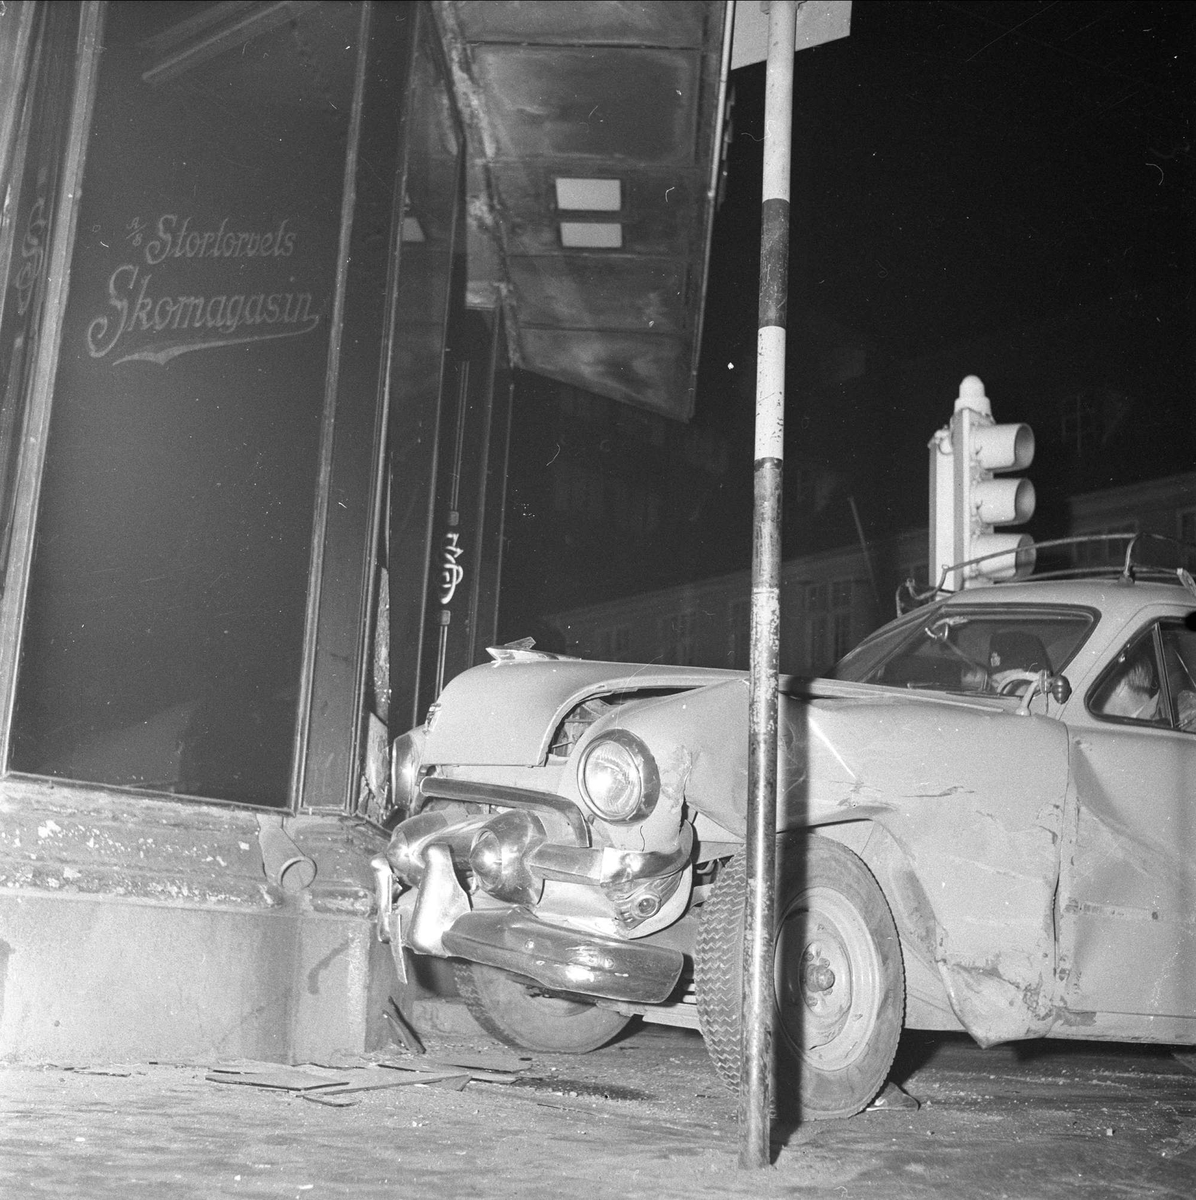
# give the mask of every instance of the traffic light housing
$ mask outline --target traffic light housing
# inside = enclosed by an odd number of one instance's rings
[[[950,591],[1025,576],[1033,570],[1035,555],[1029,534],[999,532],[993,527],[1024,524],[1033,515],[1036,499],[1033,483],[1027,478],[995,478],[1001,473],[1026,469],[1034,458],[1034,435],[1028,424],[995,424],[990,403],[979,377],[969,376],[962,381],[951,423],[936,433],[930,443],[930,581]]]

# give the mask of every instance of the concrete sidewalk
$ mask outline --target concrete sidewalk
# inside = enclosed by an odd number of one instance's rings
[[[1033,1198],[1127,1196],[1189,1200],[1196,1192],[1196,1074],[1165,1053],[1094,1049],[1085,1054],[1057,1043],[982,1052],[960,1041],[916,1042],[904,1049],[901,1069],[906,1089],[922,1101],[919,1109],[875,1109],[852,1119],[779,1132],[776,1167],[762,1172],[739,1171],[735,1102],[713,1075],[699,1037],[681,1031],[647,1028],[584,1058],[535,1054],[515,1084],[471,1081],[460,1091],[415,1085],[346,1095],[338,1108],[310,1102],[293,1092],[209,1081],[212,1064],[15,1068],[0,1069],[0,1196],[17,1198],[47,1196],[107,1200],[226,1197],[525,1197],[531,1200],[724,1196]],[[442,1055],[516,1053],[486,1041],[456,1037],[428,1045]],[[356,1059],[383,1083],[396,1074]]]

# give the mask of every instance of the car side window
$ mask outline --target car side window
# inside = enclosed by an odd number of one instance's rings
[[[1089,696],[1088,707],[1097,716],[1112,720],[1153,724],[1168,724],[1161,691],[1160,674],[1153,625],[1123,649]]]
[[[1170,694],[1175,727],[1183,731],[1196,734],[1196,630],[1187,629],[1181,622],[1164,622],[1160,630],[1165,684]]]
[[[1096,716],[1118,722],[1144,723],[1196,734],[1196,631],[1188,630],[1180,620],[1164,620],[1153,624],[1126,645],[1089,694],[1087,707]]]

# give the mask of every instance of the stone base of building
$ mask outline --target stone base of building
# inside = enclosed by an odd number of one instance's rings
[[[166,1061],[245,1058],[284,1062],[316,1061],[338,1051],[361,1052],[385,1046],[391,1039],[384,1013],[399,984],[389,949],[377,941],[370,916],[373,896],[369,859],[385,842],[374,829],[333,816],[288,819],[180,802],[145,803],[131,798],[11,782],[2,787],[0,830],[0,1059],[27,1062]],[[279,833],[291,856],[278,854]]]

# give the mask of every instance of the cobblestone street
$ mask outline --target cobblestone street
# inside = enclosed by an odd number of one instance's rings
[[[211,1081],[215,1064],[9,1067],[0,1072],[3,1153],[0,1182],[3,1197],[67,1196],[98,1200],[226,1197],[509,1197],[550,1198],[742,1196],[879,1197],[1163,1197],[1187,1200],[1196,1189],[1196,1073],[1167,1053],[1053,1043],[981,1051],[962,1040],[906,1041],[898,1077],[920,1108],[877,1108],[853,1119],[777,1131],[776,1166],[764,1172],[739,1171],[735,1103],[716,1079],[697,1035],[649,1027],[584,1058],[533,1055],[513,1083],[470,1081],[459,1091],[439,1086],[397,1086],[348,1094],[336,1103],[311,1103],[296,1091]],[[484,1039],[454,1037],[429,1045],[430,1053],[516,1057]],[[358,1059],[367,1079],[389,1083],[396,1074]]]

